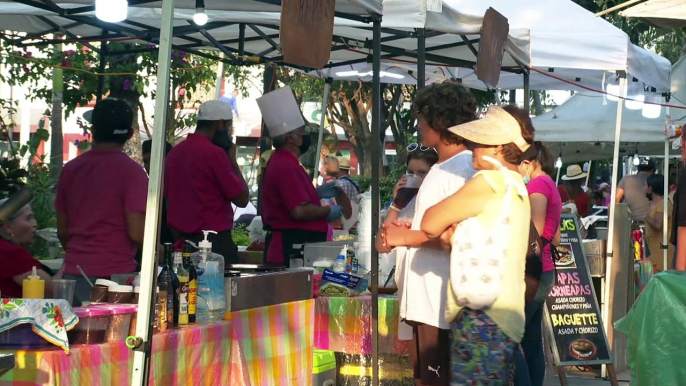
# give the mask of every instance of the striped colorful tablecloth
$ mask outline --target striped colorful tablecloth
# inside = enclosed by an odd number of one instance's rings
[[[242,364],[233,340],[234,329],[231,322],[224,321],[213,324],[193,326],[154,335],[150,384],[167,386],[178,385],[246,385]],[[79,386],[116,386],[130,384],[133,362],[133,353],[122,341],[97,345],[74,345],[67,356],[61,349],[39,350],[15,350],[17,367],[0,378],[0,385],[28,386],[40,385]]]
[[[316,349],[330,350],[350,354],[372,354],[372,339],[371,296],[347,298],[343,297],[320,297],[316,298],[315,315],[315,345]],[[379,352],[389,354],[408,354],[408,342],[398,340],[399,303],[396,297],[379,297]]]
[[[235,336],[243,363],[243,368],[249,371],[249,381],[252,386],[276,386],[297,385],[312,386],[314,311],[315,301],[307,300],[236,312],[231,315],[235,328]]]

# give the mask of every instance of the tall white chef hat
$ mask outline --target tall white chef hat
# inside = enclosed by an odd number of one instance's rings
[[[270,135],[273,138],[293,131],[306,125],[296,100],[290,87],[287,86],[268,93],[257,99],[257,102]]]

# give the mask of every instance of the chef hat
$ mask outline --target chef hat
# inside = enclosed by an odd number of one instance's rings
[[[296,100],[290,87],[287,86],[268,93],[257,99],[257,102],[270,135],[273,138],[293,131],[306,125]]]

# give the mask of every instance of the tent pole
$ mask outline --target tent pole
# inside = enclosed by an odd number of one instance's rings
[[[104,74],[106,69],[107,59],[107,53],[108,43],[104,39],[101,43],[100,58],[98,70],[99,75],[98,80],[96,95],[96,103],[103,99],[102,98],[104,94],[105,78]],[[103,30],[103,36],[107,36],[108,32],[107,30]]]
[[[606,274],[602,279],[601,287],[603,291],[602,304],[602,317],[606,335],[611,325],[610,314],[610,306],[611,302],[609,298],[611,294],[611,288],[614,284],[612,277],[613,249],[614,240],[616,197],[616,188],[618,183],[619,161],[619,156],[624,103],[622,102],[626,97],[627,89],[626,76],[626,72],[621,72],[619,88],[620,98],[617,109],[613,155],[613,161],[610,208],[608,212],[609,218],[607,242]],[[607,367],[603,364],[601,376],[605,376]],[[613,342],[609,342],[610,349],[612,352],[614,347]]]
[[[162,4],[162,16],[161,20],[156,93],[154,133],[152,140],[151,161],[145,223],[141,275],[141,288],[138,309],[138,322],[136,330],[137,346],[134,350],[134,363],[131,384],[135,386],[147,385],[149,380],[152,339],[152,333],[151,329],[155,296],[157,262],[156,255],[158,243],[158,227],[162,199],[161,194],[163,186],[164,151],[165,145],[165,123],[167,118],[170,89],[170,72],[175,0],[164,0]]]
[[[663,270],[669,270],[668,263],[668,232],[670,231],[668,228],[668,217],[670,213],[668,212],[669,196],[669,148],[670,144],[668,139],[665,137],[664,152],[664,157],[663,172],[664,176],[663,205],[663,241],[662,245],[663,251]],[[669,107],[666,107],[666,118],[670,115]]]
[[[329,68],[326,75],[322,100],[320,124],[317,147],[315,155],[315,163],[313,183],[316,187],[317,180],[320,174],[319,170],[320,168],[320,164],[323,141],[324,131],[325,131],[326,113],[330,94],[331,86],[333,81],[331,74],[332,69]]]
[[[381,109],[381,87],[380,74],[381,66],[380,62],[381,16],[375,16],[373,23],[372,51],[373,55],[372,114],[372,137],[371,159],[372,163],[371,172],[372,187],[371,196],[372,201],[371,206],[372,213],[371,226],[371,240],[374,240],[379,226],[380,196],[380,154],[381,150],[380,143]],[[379,386],[378,317],[378,297],[379,269],[378,252],[372,247],[371,256],[371,283],[372,305],[372,386]]]
[[[417,46],[417,82],[416,87],[418,91],[424,88],[426,84],[426,30],[423,28],[416,28]],[[417,143],[421,143],[421,135],[418,129],[416,133],[417,137]]]
[[[529,114],[530,110],[530,75],[529,73],[526,69],[523,75],[523,80],[524,106],[524,110],[528,112]]]
[[[592,160],[589,160],[589,166],[587,172],[586,180],[585,182],[585,186],[587,187],[589,186],[589,182],[591,173],[592,164]]]

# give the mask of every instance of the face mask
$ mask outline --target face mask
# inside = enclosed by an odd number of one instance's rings
[[[523,181],[525,184],[525,185],[529,183],[531,180],[530,172],[531,171],[527,170],[527,174],[523,177]]]
[[[311,138],[309,134],[308,134],[301,136],[302,140],[302,144],[299,147],[299,148],[301,155],[307,152],[309,149],[311,145]]]

